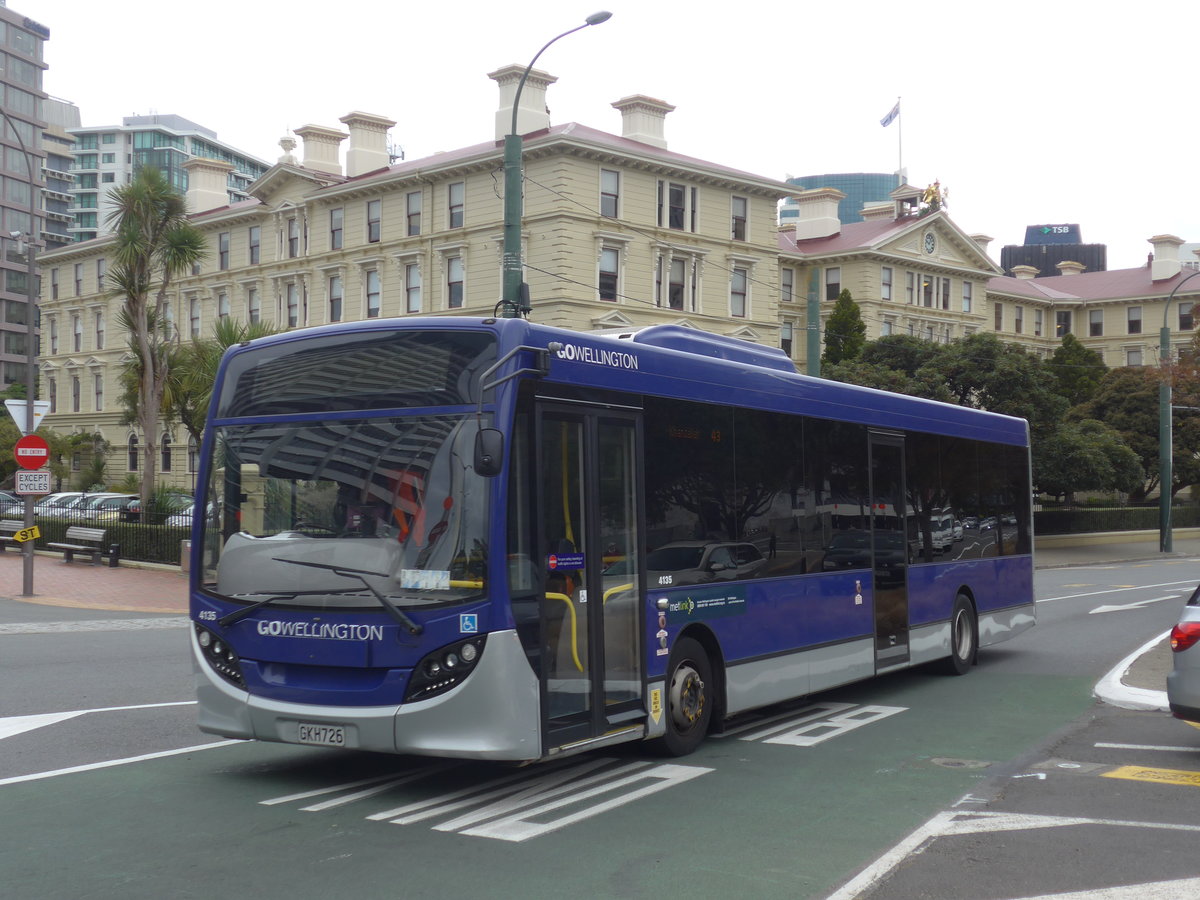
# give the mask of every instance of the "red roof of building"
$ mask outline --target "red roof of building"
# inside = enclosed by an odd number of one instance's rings
[[[987,291],[1035,299],[1068,300],[1073,299],[1095,301],[1114,299],[1126,300],[1141,297],[1164,297],[1196,270],[1187,268],[1171,278],[1152,281],[1150,265],[1135,268],[1026,279],[1004,276],[994,277],[988,281]],[[1200,278],[1196,278],[1184,292],[1189,293],[1200,293]]]

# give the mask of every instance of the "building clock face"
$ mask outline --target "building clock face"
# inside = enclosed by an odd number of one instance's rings
[[[931,232],[924,235],[924,249],[927,254],[933,254],[936,249],[936,236]]]

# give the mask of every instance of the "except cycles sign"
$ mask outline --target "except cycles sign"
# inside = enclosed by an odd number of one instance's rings
[[[50,493],[50,472],[46,470],[38,470],[36,471],[19,471],[15,473],[15,492],[19,495],[42,495]]]
[[[36,435],[25,435],[16,442],[14,449],[15,460],[20,467],[27,469],[38,469],[45,465],[49,457],[49,447],[46,440]]]

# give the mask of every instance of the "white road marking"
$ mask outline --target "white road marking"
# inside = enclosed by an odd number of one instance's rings
[[[1120,605],[1106,605],[1097,607],[1090,610],[1088,614],[1093,614],[1136,609],[1143,608],[1151,604],[1167,600],[1178,599],[1180,595],[1175,594]]]
[[[229,746],[244,742],[237,740],[227,740],[138,756],[83,765],[39,773],[0,779],[0,786],[33,781],[69,774],[73,774],[144,761]]]
[[[520,843],[593,817],[713,771],[709,768],[637,761],[619,764],[615,759],[602,757],[569,763],[561,762],[492,779],[486,782],[368,815],[367,820],[406,825],[438,819],[432,830]],[[431,774],[457,766],[440,763],[401,777],[382,776],[262,801],[267,806],[335,793],[340,795],[305,807],[299,811],[318,812],[373,796],[403,784],[426,779]],[[548,820],[546,814],[569,807],[573,810]]]
[[[832,714],[854,709],[855,704],[839,703],[822,703],[804,707],[798,711],[793,711],[750,723],[740,727],[726,730],[720,737],[725,737],[755,728],[759,729],[751,734],[738,739],[741,740],[758,740],[772,735],[825,717]],[[763,728],[764,723],[767,727]]]
[[[953,812],[947,811],[936,815],[909,835],[832,895],[826,900],[853,900],[881,881],[908,857],[918,855],[935,839],[946,836],[1028,830],[1079,825],[1095,825],[1195,832],[1200,832],[1200,825],[1186,825],[1118,820],[1044,816],[982,811],[972,812]],[[1166,898],[1195,895],[1184,893],[1139,895]],[[1190,879],[1176,884],[1190,884],[1198,880]]]
[[[1093,747],[1105,749],[1112,749],[1146,751],[1176,752],[1193,753],[1200,753],[1200,746],[1163,746],[1097,742]]]
[[[1124,658],[1101,679],[1094,690],[1095,695],[1109,704],[1128,709],[1163,710],[1167,709],[1166,690],[1158,691],[1126,686],[1121,679],[1137,659],[1167,638],[1170,632],[1167,631],[1153,638]]]
[[[197,701],[179,701],[162,703],[89,709],[42,714],[6,717],[0,718],[0,740],[19,734],[88,714],[195,705]]]
[[[1113,593],[1123,593],[1133,590],[1141,590],[1165,588],[1172,588],[1181,585],[1189,585],[1195,587],[1196,579],[1189,580],[1137,586],[1123,586],[1107,590],[1094,591],[1076,594],[1045,598],[1035,601],[1039,603],[1044,603],[1068,599],[1076,599]]]
[[[782,744],[801,747],[812,747],[849,732],[907,710],[903,708],[874,705],[867,705],[814,722],[807,723],[784,734],[766,738],[763,743],[774,744]],[[745,737],[741,739],[750,741],[751,737]]]

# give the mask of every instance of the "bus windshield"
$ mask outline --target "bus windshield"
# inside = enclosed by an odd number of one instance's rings
[[[224,597],[254,604],[270,602],[279,607],[362,609],[450,604],[480,597],[485,590],[487,482],[471,468],[477,417],[459,414],[328,421],[230,425],[217,428],[203,535],[205,588]]]

